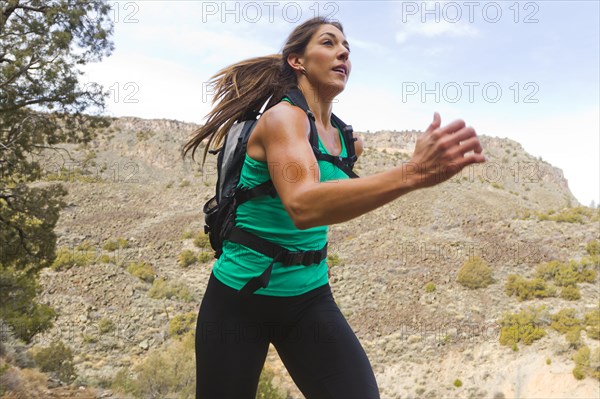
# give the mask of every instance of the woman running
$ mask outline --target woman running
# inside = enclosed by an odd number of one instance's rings
[[[347,165],[331,159],[348,160],[350,154],[361,155],[363,142],[344,140],[343,125],[332,114],[333,99],[344,90],[351,72],[350,49],[341,24],[317,16],[296,27],[288,38],[281,54],[251,59],[232,65],[212,77],[220,103],[210,112],[207,122],[186,145],[185,152],[198,146],[202,140],[209,138],[204,155],[212,141],[222,142],[231,122],[269,101],[249,138],[239,185],[249,189],[271,180],[277,195],[251,198],[236,208],[235,228],[290,251],[311,254],[311,262],[306,257],[285,263],[233,240],[224,242],[222,255],[215,262],[199,311],[196,330],[197,399],[255,399],[259,378],[271,342],[292,378],[306,398],[379,398],[378,386],[370,363],[360,343],[335,302],[330,289],[326,259],[327,226],[355,218],[384,205],[411,191],[441,183],[468,165],[486,161],[474,129],[459,119],[441,128],[440,114],[434,113],[433,121],[418,139],[411,161],[375,175],[350,179]],[[318,131],[318,149],[310,143],[311,125]],[[308,111],[301,106],[304,100]]]

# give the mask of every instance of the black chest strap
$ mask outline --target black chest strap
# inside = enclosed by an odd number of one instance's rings
[[[271,274],[274,263],[279,262],[286,266],[300,265],[307,266],[318,264],[327,257],[327,244],[319,250],[305,251],[290,251],[277,244],[250,233],[237,227],[233,226],[227,239],[231,241],[245,246],[273,259],[269,265],[260,276],[252,278],[240,291],[240,295],[248,295],[260,288],[266,288],[270,279]]]

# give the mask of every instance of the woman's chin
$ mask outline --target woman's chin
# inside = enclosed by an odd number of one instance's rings
[[[323,93],[327,93],[328,98],[329,97],[334,97],[343,92],[346,86],[346,82],[342,82],[341,81],[337,82],[328,82],[328,84],[324,85],[323,88]]]

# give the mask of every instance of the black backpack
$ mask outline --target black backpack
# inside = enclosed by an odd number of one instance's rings
[[[261,114],[260,112],[252,112],[232,125],[227,134],[224,145],[210,153],[218,154],[217,167],[218,176],[215,196],[205,203],[203,209],[205,220],[204,232],[209,236],[211,246],[215,252],[215,258],[220,258],[225,239],[243,245],[274,259],[261,275],[250,280],[241,290],[241,294],[250,294],[260,288],[268,285],[273,264],[278,261],[285,266],[297,265],[301,264],[307,266],[319,263],[327,256],[327,244],[321,250],[311,251],[290,251],[276,244],[241,229],[235,226],[236,209],[241,204],[253,198],[266,195],[275,197],[277,193],[271,179],[251,189],[238,187],[242,168],[244,162],[248,140]],[[347,157],[334,156],[320,152],[318,144],[318,136],[313,113],[309,110],[305,99],[299,89],[294,88],[284,95],[306,112],[310,123],[310,143],[317,160],[323,160],[334,164],[352,178],[358,177],[352,170],[357,158],[355,152],[352,126],[346,124],[332,113],[332,121],[342,130],[342,134],[347,151]]]

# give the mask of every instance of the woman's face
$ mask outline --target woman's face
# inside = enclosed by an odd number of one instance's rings
[[[350,49],[344,35],[339,29],[332,25],[326,24],[320,26],[318,30],[313,35],[305,50],[304,55],[300,58],[303,60],[302,64],[306,70],[308,79],[316,88],[330,90],[334,91],[336,95],[344,89],[351,70],[351,63],[349,59]]]

